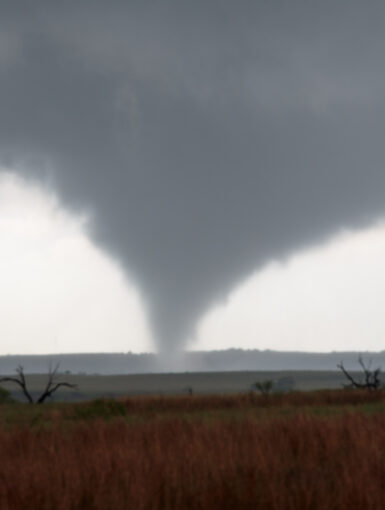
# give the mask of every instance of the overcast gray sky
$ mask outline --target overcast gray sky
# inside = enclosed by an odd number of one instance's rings
[[[183,346],[192,335],[200,318],[213,306],[222,301],[249,276],[273,260],[282,261],[309,246],[331,238],[342,229],[365,229],[385,214],[384,130],[385,124],[385,37],[383,33],[385,4],[373,1],[194,1],[110,1],[56,2],[38,1],[2,2],[0,8],[0,160],[3,167],[49,187],[69,210],[90,217],[89,231],[94,242],[117,260],[140,293],[157,346],[165,350]]]

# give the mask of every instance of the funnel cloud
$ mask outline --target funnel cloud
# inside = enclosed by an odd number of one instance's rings
[[[326,237],[345,227],[362,227],[385,214],[385,68],[383,64],[385,3],[348,0],[313,2],[199,0],[195,1],[113,1],[54,2],[38,1],[3,2],[0,9],[0,163],[34,179],[48,181],[69,207],[92,212],[92,236],[118,259],[141,290],[158,348],[165,353],[183,348],[202,314],[266,261],[287,256],[299,248]]]

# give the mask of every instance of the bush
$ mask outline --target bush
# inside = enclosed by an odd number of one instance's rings
[[[263,381],[258,381],[254,384],[254,388],[260,392],[265,396],[267,396],[272,391],[273,387],[273,381],[271,380],[265,380]]]
[[[0,386],[0,404],[4,404],[13,403],[14,401],[13,397],[11,396],[11,392]]]
[[[78,404],[76,410],[76,417],[84,419],[88,419],[101,418],[106,419],[115,417],[124,416],[127,414],[127,409],[124,403],[114,399],[102,399],[97,399],[87,403]]]

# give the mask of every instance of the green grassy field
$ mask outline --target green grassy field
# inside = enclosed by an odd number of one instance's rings
[[[112,376],[63,374],[59,374],[59,379],[79,385],[77,390],[62,389],[54,395],[54,401],[79,401],[102,397],[118,397],[126,395],[180,395],[187,394],[190,388],[196,394],[223,394],[248,392],[253,382],[270,379],[277,382],[289,378],[293,384],[292,389],[306,391],[341,388],[346,381],[342,374],[337,371],[279,371],[259,372],[211,372],[156,374],[122,375]],[[46,381],[46,374],[40,375],[27,375],[28,386],[34,395],[42,390]],[[3,383],[2,386],[11,391],[18,400],[22,398],[21,394],[16,386],[10,383]]]

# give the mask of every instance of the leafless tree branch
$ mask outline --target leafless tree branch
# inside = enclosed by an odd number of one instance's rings
[[[33,399],[28,390],[26,384],[23,368],[20,364],[16,369],[17,377],[4,377],[0,378],[0,383],[3,382],[11,382],[15,383],[20,386],[23,392],[29,403],[34,403]]]
[[[67,382],[57,381],[57,375],[59,364],[57,364],[53,370],[50,367],[48,374],[48,379],[44,390],[36,401],[37,404],[42,404],[47,398],[52,396],[60,387],[77,388],[77,384],[72,384]],[[16,368],[17,377],[4,377],[0,378],[0,382],[11,382],[16,384],[20,386],[22,390],[24,395],[27,399],[29,403],[33,404],[34,401],[29,391],[28,391],[24,373],[24,370],[22,366],[18,366],[17,370]]]
[[[378,390],[381,385],[380,375],[381,369],[379,368],[371,371],[371,359],[368,365],[365,365],[361,355],[360,357],[359,355],[358,362],[362,369],[364,374],[364,381],[359,379],[355,379],[345,368],[342,361],[337,366],[343,373],[350,383],[351,387],[373,390]]]

